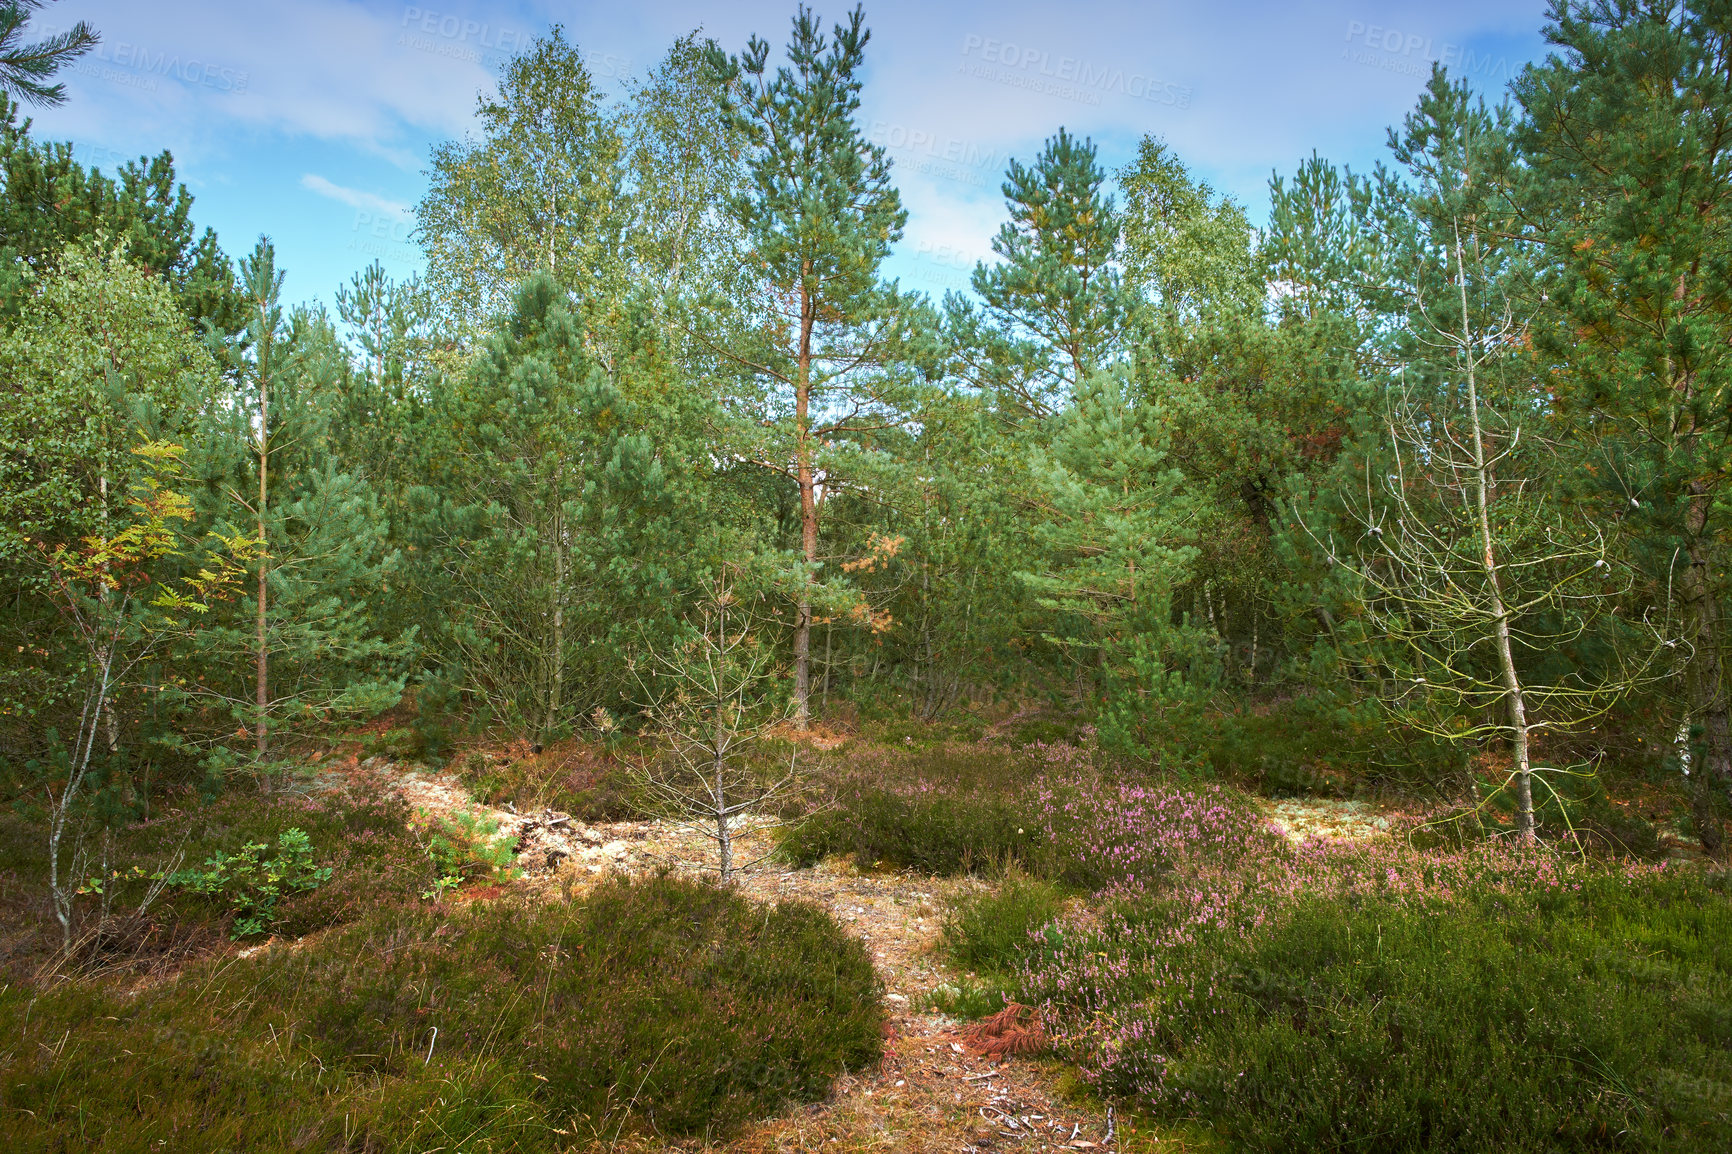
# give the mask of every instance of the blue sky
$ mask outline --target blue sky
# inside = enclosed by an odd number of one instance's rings
[[[1364,168],[1382,156],[1385,130],[1410,108],[1435,58],[1496,96],[1525,63],[1542,55],[1543,0],[1394,3],[1381,0],[1196,4],[1175,0],[1054,4],[880,0],[865,9],[872,34],[861,117],[866,135],[890,148],[911,221],[889,272],[933,293],[961,286],[1004,215],[999,185],[1008,157],[1029,158],[1058,126],[1095,139],[1108,166],[1127,160],[1144,134],[1161,135],[1198,174],[1264,219],[1270,172],[1288,172],[1311,151]],[[606,3],[541,0],[271,0],[57,0],[33,25],[53,29],[86,18],[103,34],[104,45],[67,74],[68,104],[33,113],[38,136],[73,141],[81,159],[104,166],[169,149],[196,200],[195,215],[237,256],[265,232],[276,242],[290,300],[329,299],[338,285],[375,258],[399,276],[420,267],[409,221],[433,144],[471,132],[474,105],[510,54],[560,20],[604,87],[615,91],[654,65],[674,38],[699,26],[733,52],[754,32],[780,46],[794,8],[793,0],[742,0],[722,6],[663,0]],[[822,17],[841,18],[843,6],[818,4]]]

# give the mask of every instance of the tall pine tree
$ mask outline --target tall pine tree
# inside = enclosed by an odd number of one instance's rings
[[[802,5],[793,20],[786,65],[770,71],[768,42],[754,37],[740,58],[712,54],[712,62],[726,83],[736,123],[749,144],[750,191],[734,202],[758,283],[761,326],[723,351],[751,380],[766,437],[749,451],[754,460],[788,476],[798,487],[801,555],[808,570],[797,597],[794,643],[795,721],[803,728],[809,716],[814,585],[818,577],[821,501],[835,475],[821,472],[820,453],[828,443],[849,441],[895,422],[887,404],[896,392],[895,356],[900,337],[900,300],[878,280],[879,268],[906,221],[884,148],[866,143],[856,120],[867,31],[860,7],[826,37],[816,14]]]

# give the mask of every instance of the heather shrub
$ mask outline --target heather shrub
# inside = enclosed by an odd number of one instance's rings
[[[27,1149],[364,1149],[561,1150],[635,1132],[723,1137],[749,1118],[824,1096],[837,1074],[875,1061],[882,1043],[878,988],[866,949],[814,906],[792,901],[765,908],[715,886],[666,877],[601,885],[579,906],[476,905],[445,915],[438,907],[399,906],[301,945],[212,962],[130,998],[74,983],[38,993],[0,989],[0,1030],[17,1043],[0,1055],[4,1127]]]
[[[1183,866],[1232,863],[1252,851],[1275,852],[1281,844],[1245,796],[1217,785],[1146,784],[1104,781],[1091,776],[1039,780],[1033,787],[1033,807],[1041,832],[1034,867],[1045,876],[1082,889],[1151,882]]]
[[[475,750],[455,760],[458,776],[477,800],[497,805],[509,802],[521,810],[555,809],[587,822],[607,822],[642,819],[650,816],[649,800],[627,767],[595,746],[568,739],[538,754],[490,756]]]
[[[102,893],[93,888],[78,898],[74,911],[77,935],[89,938],[89,960],[107,966],[126,964],[152,965],[154,959],[245,930],[264,928],[291,937],[356,919],[380,906],[412,898],[426,882],[425,860],[405,826],[408,810],[395,793],[364,788],[299,794],[263,793],[240,786],[206,799],[189,790],[178,790],[154,805],[151,819],[87,836],[87,873],[100,879]],[[40,925],[44,913],[35,906],[46,886],[46,857],[21,820],[0,817],[0,909],[25,925]],[[282,850],[281,838],[291,829],[306,836],[294,878],[268,878]],[[159,873],[205,874],[202,884],[165,886],[142,918],[134,916]],[[47,941],[14,941],[8,967],[27,967],[42,958]],[[266,925],[241,927],[268,907]],[[213,877],[215,859],[233,864]],[[317,873],[317,886],[299,885]]]
[[[1417,854],[1395,848],[1312,846],[1231,874],[1201,870],[1163,884],[1123,885],[1103,894],[1094,920],[1064,919],[1026,944],[1018,999],[1040,1005],[1048,1031],[1091,1082],[1173,1122],[1202,1122],[1242,1149],[1512,1150],[1722,1148],[1732,1137],[1732,914],[1722,891],[1690,872],[1605,867],[1487,849],[1447,855]]]
[[[962,896],[955,901],[941,930],[943,944],[953,962],[964,969],[994,974],[1008,974],[1019,968],[1031,936],[1059,916],[1062,906],[1062,894],[1051,884],[1032,878],[1008,877],[995,890]]]
[[[1112,777],[1094,767],[1091,747],[1034,743],[1018,751],[978,746],[916,751],[900,757],[861,758],[835,789],[828,805],[783,835],[782,851],[797,864],[806,865],[832,854],[851,854],[860,866],[883,865],[948,876],[995,863],[1078,888],[1091,889],[1134,876],[1155,877],[1185,862],[1234,858],[1269,841],[1271,835],[1247,798],[1222,786],[1143,782]]]
[[[991,796],[973,796],[950,787],[917,786],[903,790],[859,784],[842,790],[832,805],[783,833],[782,852],[796,865],[809,865],[830,855],[850,855],[863,867],[878,865],[914,869],[937,875],[954,875],[994,862],[1031,863],[1038,833],[1028,812],[1013,799]]]
[[[944,742],[900,748],[874,747],[853,751],[848,761],[832,771],[829,797],[806,819],[781,834],[781,851],[796,864],[809,865],[829,855],[851,855],[859,865],[912,869],[937,875],[954,875],[994,864],[1033,868],[1041,835],[1034,786],[1044,772],[1086,764],[1086,757],[1078,747],[1033,745],[1016,750],[999,745]]]

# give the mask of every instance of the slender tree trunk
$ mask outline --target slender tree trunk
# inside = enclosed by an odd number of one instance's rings
[[[1728,723],[1728,708],[1719,643],[1720,624],[1717,599],[1712,585],[1708,535],[1708,508],[1712,498],[1706,483],[1692,482],[1685,526],[1689,535],[1688,564],[1682,581],[1688,632],[1694,651],[1689,670],[1690,713],[1701,720],[1703,737],[1692,790],[1693,818],[1704,849],[1717,854],[1725,840],[1715,809],[1713,793],[1732,789],[1732,736]]]
[[[269,346],[260,350],[259,377],[259,485],[257,514],[260,545],[256,629],[256,705],[258,710],[256,736],[257,756],[262,763],[267,754],[268,742],[267,713],[269,701],[268,687],[267,608],[268,582],[267,519],[268,480]]]
[[[103,539],[108,540],[109,506],[109,488],[106,456],[103,469],[99,477],[99,505]],[[119,739],[118,721],[111,703],[105,703],[102,711],[110,756],[118,753]],[[105,582],[98,587],[99,602],[106,613],[112,592]],[[107,444],[107,424],[105,416],[103,428],[103,442],[105,449]],[[111,656],[105,652],[101,659],[106,666]]]
[[[551,592],[552,606],[552,632],[548,690],[545,716],[541,737],[542,743],[549,741],[558,721],[563,704],[563,678],[565,651],[563,596],[567,578],[563,513],[562,509],[555,514],[553,525],[554,579]]]
[[[1719,645],[1720,622],[1717,598],[1713,590],[1707,528],[1712,495],[1705,483],[1698,481],[1691,483],[1686,528],[1689,535],[1688,566],[1682,581],[1688,616],[1688,630],[1695,651],[1691,664],[1692,713],[1701,719],[1704,731],[1704,771],[1724,787],[1732,787],[1732,734]]]
[[[810,658],[810,638],[812,615],[811,586],[818,557],[818,515],[816,502],[810,417],[811,344],[816,302],[803,275],[801,289],[801,313],[796,382],[796,451],[802,534],[802,549],[807,568],[797,608],[796,634],[794,641],[795,678],[795,727],[800,730],[808,729],[810,718],[809,702],[811,681]],[[810,275],[809,265],[803,272]]]
[[[715,759],[712,770],[714,787],[713,791],[717,829],[720,881],[725,884],[731,880],[733,871],[730,819],[724,788],[724,755],[722,747],[722,725],[718,711]]]
[[[827,625],[826,629],[823,665],[823,676],[821,692],[822,709],[827,710],[828,692],[831,677],[832,627]]]
[[[712,674],[715,690],[712,744],[712,772],[714,811],[716,817],[720,880],[724,885],[731,880],[733,870],[731,832],[727,800],[724,785],[728,739],[723,687],[719,680],[722,675],[718,670]],[[725,654],[728,647],[725,602],[717,611],[717,650]]]
[[[1529,731],[1523,686],[1514,662],[1508,611],[1502,595],[1499,566],[1489,522],[1489,471],[1486,463],[1485,444],[1478,408],[1477,381],[1467,299],[1465,270],[1459,234],[1455,242],[1462,313],[1462,353],[1466,370],[1474,468],[1473,486],[1482,555],[1481,561],[1487,579],[1495,625],[1495,644],[1507,699],[1513,747],[1518,828],[1522,841],[1530,843],[1536,838],[1532,798]]]

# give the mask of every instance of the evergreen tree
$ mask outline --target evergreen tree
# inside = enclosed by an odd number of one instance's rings
[[[582,323],[553,277],[538,273],[519,290],[517,308],[462,377],[446,383],[432,399],[420,452],[429,509],[419,539],[439,569],[438,601],[448,618],[434,640],[452,671],[496,723],[523,728],[543,742],[568,733],[595,707],[619,710],[633,699],[627,663],[638,646],[658,643],[675,631],[696,571],[717,559],[716,534],[723,532],[684,479],[691,461],[702,457],[701,412],[655,351],[655,342],[622,335],[617,344],[639,352],[610,371],[586,350]]]
[[[971,284],[983,303],[980,313],[958,295],[946,300],[947,317],[964,352],[964,373],[976,383],[1001,393],[1008,407],[1039,417],[1055,413],[1095,371],[1125,357],[1135,340],[1136,296],[1125,288],[1118,264],[1120,220],[1112,198],[1101,191],[1105,180],[1092,141],[1076,139],[1061,128],[1030,167],[1012,159],[1002,188],[1010,214],[991,243],[1000,263],[976,266]]]
[[[31,277],[51,273],[66,246],[77,243],[103,248],[121,244],[129,262],[163,279],[171,287],[186,317],[197,327],[228,336],[241,327],[242,305],[235,291],[233,270],[211,229],[196,237],[191,219],[192,197],[176,180],[172,157],[167,152],[123,165],[114,178],[75,162],[71,144],[37,142],[30,134],[30,121],[17,121],[17,107],[0,92],[0,317],[17,313]]]
[[[1263,243],[1267,279],[1284,313],[1305,317],[1330,313],[1353,318],[1368,330],[1389,310],[1388,295],[1395,275],[1383,244],[1390,222],[1400,216],[1402,202],[1382,168],[1369,178],[1338,168],[1314,153],[1298,167],[1290,183],[1279,175],[1271,176],[1269,225]]]
[[[1725,479],[1732,473],[1732,218],[1732,86],[1725,71],[1732,31],[1724,5],[1703,0],[1649,0],[1615,5],[1558,0],[1545,35],[1558,51],[1523,74],[1514,88],[1526,116],[1520,140],[1531,167],[1532,236],[1544,246],[1545,289],[1558,320],[1537,333],[1543,352],[1560,367],[1547,384],[1584,447],[1583,468],[1596,518],[1624,520],[1642,544],[1641,563],[1654,590],[1678,589],[1692,656],[1684,713],[1701,734],[1697,763],[1725,788],[1732,789],[1732,729],[1724,672]]]
[[[820,449],[894,424],[889,404],[897,391],[896,354],[902,331],[899,300],[878,281],[878,270],[906,220],[884,150],[865,141],[856,122],[861,82],[858,76],[869,36],[859,7],[826,38],[816,16],[803,5],[794,18],[787,65],[770,72],[768,42],[754,37],[738,59],[712,53],[712,64],[727,86],[737,127],[748,142],[749,191],[732,205],[746,237],[750,265],[758,274],[755,303],[763,323],[717,350],[749,375],[755,390],[744,406],[759,413],[766,436],[748,451],[751,458],[795,482],[799,499],[800,547],[808,572],[798,594],[794,637],[795,723],[803,727],[809,717],[811,628],[818,566],[821,500],[836,484],[836,472],[819,464]],[[711,344],[730,339],[716,333]]]
[[[71,28],[33,43],[22,43],[23,32],[32,14],[43,9],[50,0],[5,0],[0,6],[0,94],[46,106],[57,106],[65,101],[64,83],[48,83],[61,69],[99,44],[100,37],[86,21],[80,20]]]
[[[205,408],[188,457],[188,472],[203,482],[196,496],[201,523],[220,539],[251,541],[248,593],[212,617],[176,658],[192,674],[178,681],[167,699],[192,711],[206,734],[227,732],[218,723],[237,724],[252,738],[254,764],[266,765],[273,749],[271,734],[325,725],[338,718],[368,717],[400,700],[414,646],[414,626],[383,636],[374,617],[399,562],[380,503],[366,480],[344,470],[334,455],[331,430],[349,363],[332,326],[322,312],[296,309],[285,315],[280,300],[282,278],[270,240],[262,237],[240,269],[248,302],[245,361],[227,394]],[[220,746],[212,752],[220,766],[226,757]]]
[[[1042,483],[1034,531],[1043,548],[1044,568],[1020,575],[1040,604],[1055,616],[1047,635],[1076,665],[1078,676],[1097,685],[1102,740],[1121,751],[1148,754],[1152,727],[1166,706],[1212,678],[1211,661],[1197,651],[1194,630],[1173,627],[1172,594],[1197,554],[1186,525],[1195,511],[1184,493],[1184,477],[1168,462],[1166,430],[1158,406],[1133,401],[1116,373],[1099,372],[1085,382],[1073,406],[1057,417],[1050,449],[1035,460],[1034,471]]]

